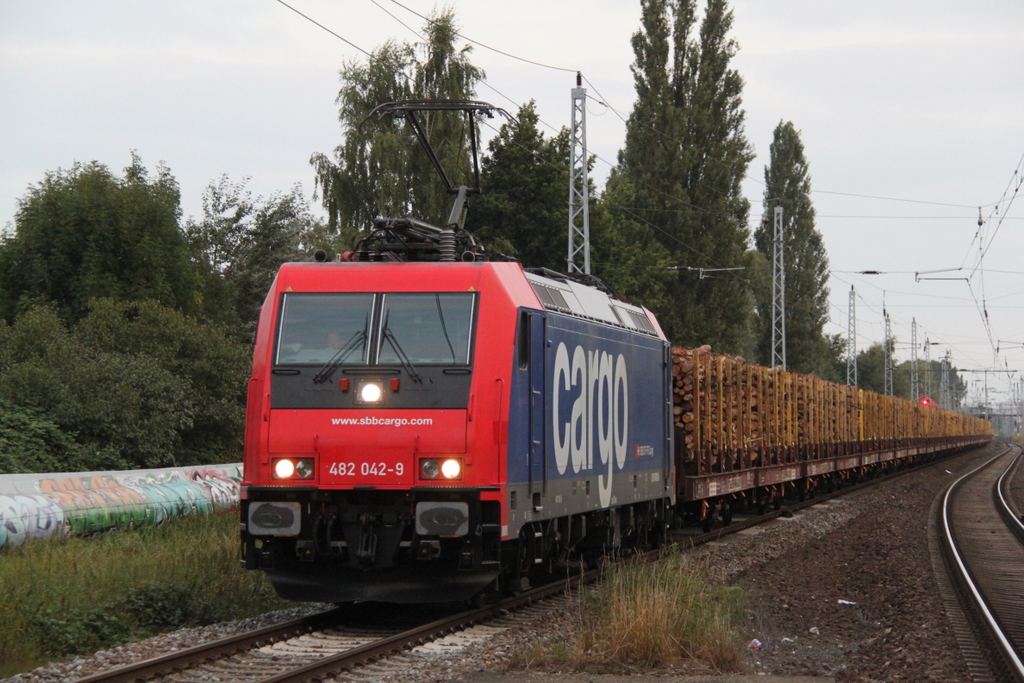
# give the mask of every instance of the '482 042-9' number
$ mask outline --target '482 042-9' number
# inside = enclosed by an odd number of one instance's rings
[[[358,473],[362,476],[385,476],[389,474],[393,474],[402,475],[404,471],[404,466],[402,462],[397,463],[390,467],[385,462],[364,462],[360,463],[348,462],[336,462],[331,464],[329,471],[330,475],[341,476],[354,476]]]

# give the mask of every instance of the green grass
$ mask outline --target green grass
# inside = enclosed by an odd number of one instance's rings
[[[714,586],[702,577],[706,573],[674,548],[658,562],[618,562],[607,565],[603,580],[597,588],[581,596],[578,610],[569,621],[566,639],[556,642],[536,645],[518,664],[590,672],[625,672],[655,668],[668,668],[686,663],[695,663],[720,671],[739,671],[745,660],[739,629],[745,597],[739,588]]]
[[[183,626],[201,625],[258,614],[295,604],[278,599],[262,572],[245,572],[238,566],[238,522],[237,513],[217,513],[172,520],[163,525],[87,538],[41,539],[0,553],[0,678],[55,660],[128,642]]]

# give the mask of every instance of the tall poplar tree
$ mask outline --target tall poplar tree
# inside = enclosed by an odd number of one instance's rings
[[[741,183],[753,154],[744,133],[744,112],[741,107],[743,79],[729,64],[739,46],[728,36],[733,18],[725,0],[706,0],[698,28],[697,0],[642,0],[641,29],[631,38],[636,61],[632,67],[638,97],[628,121],[625,145],[619,156],[619,171],[632,183],[631,209],[672,255],[678,269],[668,287],[669,306],[659,312],[659,319],[673,342],[689,345],[709,344],[724,352],[751,353],[754,345],[754,304],[750,284],[750,269],[756,261],[748,248],[750,235],[747,226],[750,203],[741,195]],[[747,270],[707,272],[727,268],[743,268]],[[703,269],[708,278],[686,268]]]
[[[436,175],[409,126],[403,119],[388,117],[366,119],[378,104],[404,100],[471,100],[477,83],[485,74],[469,61],[470,46],[456,47],[457,32],[452,11],[446,11],[427,21],[424,31],[426,42],[414,45],[391,41],[378,48],[365,63],[350,62],[340,72],[342,87],[336,99],[345,140],[335,148],[333,160],[323,153],[314,153],[309,161],[315,170],[316,186],[332,230],[353,229],[365,231],[378,216],[398,217],[410,215],[435,224],[446,222],[453,202]],[[427,112],[422,115],[425,131],[449,179],[456,184],[470,184],[470,160],[465,116],[460,112]]]
[[[808,167],[799,133],[791,122],[780,122],[775,130],[770,150],[770,162],[764,172],[765,185],[762,222],[755,232],[755,245],[770,265],[773,261],[774,239],[774,207],[781,204],[783,210],[783,238],[785,281],[785,322],[787,369],[794,372],[826,375],[831,368],[830,344],[824,333],[824,326],[828,320],[828,260],[821,234],[815,229],[815,212],[810,197],[811,187]],[[772,307],[773,301],[771,271],[769,267],[766,280],[755,289],[759,316],[758,358],[762,363],[771,361]]]

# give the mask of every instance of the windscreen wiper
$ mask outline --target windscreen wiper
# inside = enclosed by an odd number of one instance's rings
[[[362,346],[366,339],[366,334],[365,330],[357,330],[342,348],[337,351],[318,372],[313,378],[313,382],[317,384],[325,382],[333,374],[334,370],[346,360],[351,353]]]
[[[452,362],[457,364],[457,359],[447,330],[439,297],[439,294],[435,293],[435,301],[441,325],[445,340],[452,355]]]
[[[416,371],[412,363],[402,349],[390,328],[384,327],[384,337],[389,343],[412,380],[416,383],[422,383],[422,380]]]

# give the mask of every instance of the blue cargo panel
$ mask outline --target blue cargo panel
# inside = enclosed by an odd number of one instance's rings
[[[527,484],[529,495],[542,494],[550,511],[573,512],[631,502],[638,498],[661,497],[670,472],[670,403],[666,342],[653,337],[573,317],[539,312],[521,316],[520,325],[529,317],[529,362],[514,374],[510,418],[508,461],[508,485]]]

